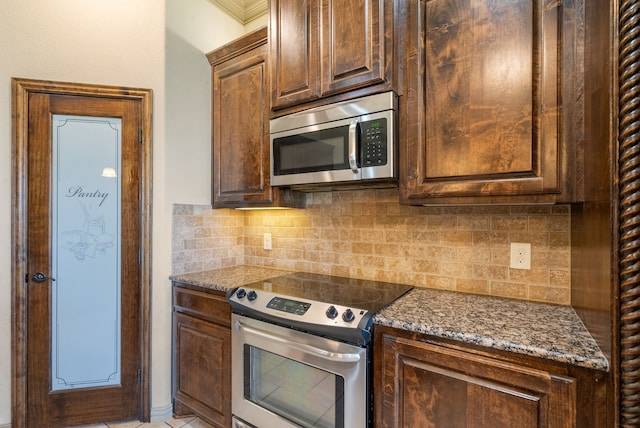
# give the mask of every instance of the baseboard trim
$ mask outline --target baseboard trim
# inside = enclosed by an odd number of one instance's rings
[[[11,423],[7,423],[9,424],[0,424],[0,428],[11,428]]]
[[[153,422],[164,422],[171,419],[173,415],[173,409],[171,404],[166,405],[168,406],[152,408],[151,410],[150,421]],[[0,428],[6,428],[1,426],[0,426]],[[11,427],[6,427],[9,428]]]

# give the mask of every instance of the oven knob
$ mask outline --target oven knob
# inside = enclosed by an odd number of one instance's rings
[[[257,294],[254,290],[250,290],[252,291],[249,291],[247,296],[249,301],[253,301],[254,300],[257,298]]]
[[[237,290],[236,294],[237,298],[242,299],[246,296],[246,292],[245,289],[241,288]]]
[[[326,311],[326,316],[331,319],[333,319],[337,317],[338,313],[337,308],[336,310],[335,306],[331,305]]]
[[[342,318],[345,322],[352,322],[355,318],[355,316],[351,309],[348,309],[343,313]]]

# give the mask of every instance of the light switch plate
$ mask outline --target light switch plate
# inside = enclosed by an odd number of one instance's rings
[[[272,250],[272,237],[271,233],[264,233],[263,236],[263,249],[266,250]]]

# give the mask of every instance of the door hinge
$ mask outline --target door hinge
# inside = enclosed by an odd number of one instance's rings
[[[137,380],[138,384],[141,384],[142,376],[142,374],[141,369],[138,369],[137,372]]]
[[[142,144],[143,137],[142,136],[142,128],[139,128],[138,136],[139,138],[139,144]]]
[[[141,265],[142,263],[142,252],[140,247],[138,250],[138,264]]]

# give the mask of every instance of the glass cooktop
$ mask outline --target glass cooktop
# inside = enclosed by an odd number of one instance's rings
[[[269,292],[282,297],[297,298],[361,309],[373,312],[377,312],[413,288],[408,285],[391,283],[369,280],[356,279],[311,273],[297,272],[294,273],[248,284],[242,288]]]

